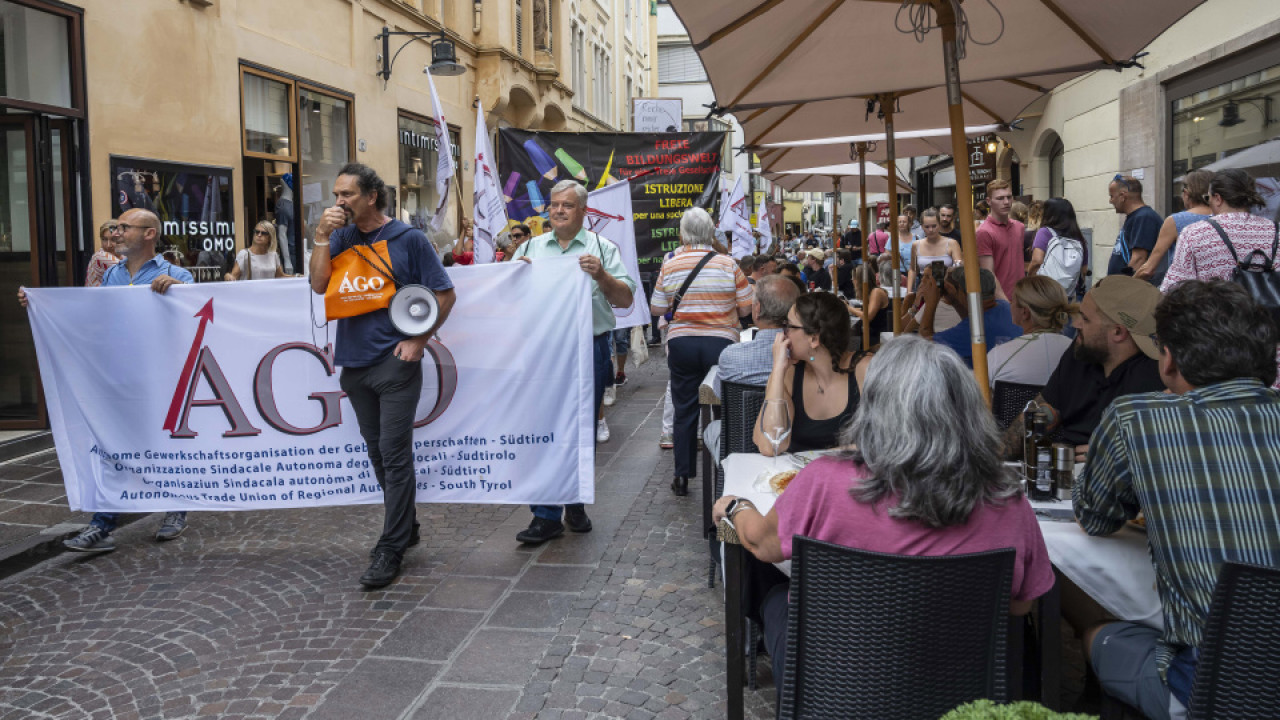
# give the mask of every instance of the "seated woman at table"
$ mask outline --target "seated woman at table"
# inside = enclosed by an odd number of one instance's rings
[[[1054,576],[1036,517],[1012,473],[1001,464],[999,433],[970,370],[949,349],[916,337],[895,338],[876,354],[867,372],[862,404],[852,424],[841,435],[842,444],[854,449],[814,460],[797,474],[766,516],[762,516],[749,501],[726,495],[715,504],[712,517],[717,523],[730,512],[743,546],[762,562],[777,563],[791,558],[793,536],[801,535],[849,547],[884,553],[931,556],[966,554],[1011,547],[1016,550],[1010,608],[1015,616],[1027,613],[1033,600],[1052,588]],[[759,609],[767,649],[772,659],[775,679],[783,677],[789,581],[765,592]]]
[[[878,344],[882,333],[892,331],[892,302],[890,292],[901,292],[900,288],[896,287],[897,274],[894,270],[891,256],[882,254],[876,263],[878,271],[874,271],[871,265],[864,264],[857,269],[859,281],[871,287],[865,308],[849,307],[849,313],[864,322],[870,322],[870,334],[872,345]]]
[[[857,378],[865,373],[866,356],[858,357],[850,351],[851,327],[847,306],[832,293],[812,292],[798,298],[789,312],[781,333],[775,337],[772,349],[773,365],[766,387],[765,403],[754,425],[753,440],[765,455],[773,455],[774,448],[766,438],[762,428],[766,426],[790,426],[790,434],[779,442],[777,452],[797,452],[837,447],[839,430],[850,421],[858,407],[859,391]],[[784,410],[790,422],[776,422],[770,415]]]
[[[1011,305],[1011,315],[1014,323],[1022,328],[1024,335],[992,348],[988,354],[991,387],[1000,381],[1044,386],[1057,367],[1062,355],[1072,346],[1072,340],[1061,333],[1072,315],[1079,313],[1079,305],[1069,302],[1061,285],[1049,276],[1026,276],[1015,283]]]

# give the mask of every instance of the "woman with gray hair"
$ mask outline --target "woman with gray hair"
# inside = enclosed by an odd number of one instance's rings
[[[694,475],[696,466],[698,387],[710,368],[716,365],[721,351],[740,338],[739,317],[749,316],[754,294],[737,262],[727,255],[716,253],[711,246],[715,233],[715,224],[703,208],[691,208],[684,213],[680,223],[681,247],[662,266],[651,298],[651,313],[656,316],[665,316],[669,324],[667,354],[674,414],[674,476],[671,486],[673,493],[679,496],[687,495],[688,479]]]
[[[724,495],[714,506],[713,520],[731,516],[744,546],[760,561],[773,564],[791,558],[793,536],[800,535],[853,548],[891,554],[933,556],[965,554],[1012,547],[1016,550],[1011,597],[1011,613],[1021,615],[1030,610],[1032,601],[1053,587],[1054,577],[1036,517],[1011,472],[1001,464],[999,433],[970,370],[948,349],[911,335],[887,343],[870,361],[859,411],[841,436],[847,452],[816,459],[795,476],[767,515],[761,515],[749,501]],[[766,592],[760,608],[766,646],[774,664],[774,677],[783,677],[789,583],[783,582]]]

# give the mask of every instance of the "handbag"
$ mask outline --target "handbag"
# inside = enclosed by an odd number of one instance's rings
[[[1246,260],[1242,261],[1221,225],[1211,217],[1205,219],[1217,231],[1234,259],[1236,266],[1231,276],[1231,281],[1241,286],[1272,315],[1273,320],[1280,326],[1280,274],[1276,273],[1275,264],[1277,248],[1280,243],[1280,224],[1277,225],[1269,258],[1262,250],[1254,250],[1246,256]]]
[[[700,271],[716,254],[715,252],[708,252],[704,256],[692,270],[685,280],[681,287],[673,297],[672,303],[668,311],[664,316],[668,323],[672,322],[678,307],[683,297]]]
[[[331,264],[332,269],[324,300],[327,320],[332,320],[353,317],[387,308],[397,290],[386,239],[370,244],[355,244],[334,257]]]

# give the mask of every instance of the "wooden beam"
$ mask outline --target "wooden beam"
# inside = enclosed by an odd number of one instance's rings
[[[762,132],[753,140],[753,144],[760,144],[767,135],[800,109],[807,103],[801,103],[794,106],[780,117],[780,118]]]
[[[735,106],[753,89],[767,77],[807,40],[834,12],[845,0],[833,0],[829,6],[815,18],[811,24],[798,36],[791,41],[781,54],[774,58],[766,65],[765,69],[743,88],[735,98],[729,103],[729,107]]]
[[[1102,61],[1110,65],[1115,65],[1116,61],[1106,50],[1063,10],[1052,0],[1039,0],[1049,10],[1070,30],[1095,52]]]
[[[961,94],[965,101],[969,102],[972,106],[983,112],[990,117],[993,124],[1007,124],[1012,121],[1006,120],[975,99],[968,93],[962,90]]]
[[[740,16],[721,29],[713,33],[706,39],[693,45],[694,49],[699,52],[744,26],[783,2],[783,0],[766,0],[759,5]]]

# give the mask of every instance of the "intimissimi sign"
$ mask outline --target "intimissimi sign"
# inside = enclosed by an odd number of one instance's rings
[[[402,128],[399,132],[399,141],[400,145],[421,149],[425,149],[438,153],[438,145],[434,134],[425,134],[416,132],[410,129]],[[450,131],[454,160],[461,160],[460,144],[455,133],[451,127]]]

